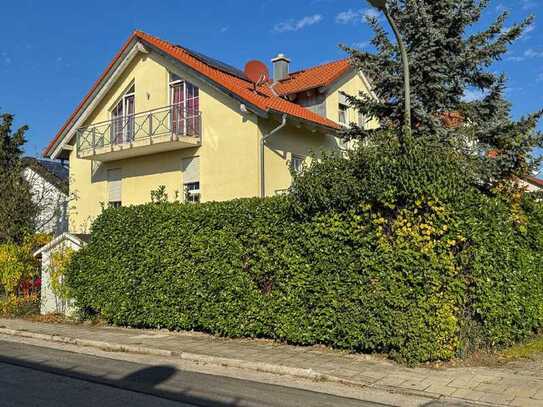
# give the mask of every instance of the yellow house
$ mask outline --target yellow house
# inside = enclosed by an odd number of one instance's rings
[[[265,65],[257,61],[250,61],[243,71],[181,46],[172,44],[142,32],[133,33],[46,149],[43,155],[53,159],[68,159],[70,164],[70,193],[74,198],[69,210],[69,231],[75,233],[85,233],[104,205],[129,205],[150,202],[152,191],[163,185],[170,200],[211,201],[279,194],[289,187],[292,180],[291,169],[298,170],[309,154],[341,149],[345,147],[336,136],[339,128],[352,122],[367,125],[364,118],[348,107],[344,94],[356,95],[360,92],[371,93],[367,80],[361,72],[357,72],[346,59],[295,72],[289,72],[289,60],[281,54],[273,59],[273,78],[269,75]]]

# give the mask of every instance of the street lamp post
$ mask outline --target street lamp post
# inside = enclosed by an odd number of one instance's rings
[[[404,117],[405,125],[405,131],[407,136],[411,136],[411,103],[410,80],[410,73],[408,57],[406,47],[399,30],[396,24],[390,14],[385,0],[367,0],[371,5],[383,12],[388,21],[391,26],[397,40],[401,55],[403,67],[404,75],[405,109]]]

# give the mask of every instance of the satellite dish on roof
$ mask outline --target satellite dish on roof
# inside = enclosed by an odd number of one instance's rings
[[[244,71],[245,75],[254,83],[259,83],[264,82],[269,80],[269,72],[267,66],[262,62],[257,60],[253,60],[248,62],[245,66]]]

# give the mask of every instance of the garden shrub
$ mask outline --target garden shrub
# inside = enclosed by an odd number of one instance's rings
[[[187,204],[158,201],[144,205],[105,210],[93,225],[90,244],[75,254],[66,271],[66,281],[79,309],[118,325],[204,331],[231,337],[266,337],[301,345],[324,344],[353,351],[384,352],[409,363],[452,358],[481,346],[501,346],[531,335],[543,327],[543,275],[542,271],[543,213],[539,200],[528,194],[484,190],[473,175],[473,163],[458,156],[455,149],[428,142],[407,152],[408,158],[402,157],[396,142],[384,139],[353,152],[348,159],[335,156],[314,161],[296,181],[290,196],[261,199],[241,199],[219,203]],[[333,178],[325,175],[329,168],[336,168],[341,185],[332,189]]]
[[[38,294],[34,294],[26,296],[11,296],[0,300],[0,317],[7,318],[15,318],[39,315],[40,311],[40,300]]]
[[[0,244],[0,284],[7,296],[17,295],[17,289],[23,281],[28,280],[37,275],[39,265],[37,260],[33,255],[34,251],[38,248],[48,243],[51,239],[50,235],[42,234],[36,234],[25,237],[22,243],[18,244],[11,242]]]

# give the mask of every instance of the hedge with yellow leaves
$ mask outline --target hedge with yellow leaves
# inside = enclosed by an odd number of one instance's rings
[[[322,344],[358,352],[384,352],[407,363],[447,359],[480,347],[509,344],[543,328],[543,211],[538,200],[522,193],[514,206],[504,193],[482,193],[470,179],[470,163],[456,161],[455,150],[438,149],[433,156],[423,149],[401,158],[396,145],[384,142],[363,148],[350,158],[330,157],[317,161],[297,179],[290,196],[262,199],[244,199],[219,203],[187,204],[163,202],[105,210],[93,225],[90,244],[75,254],[66,272],[66,283],[83,313],[99,316],[117,325],[205,331],[231,337],[266,337],[303,345]]]

